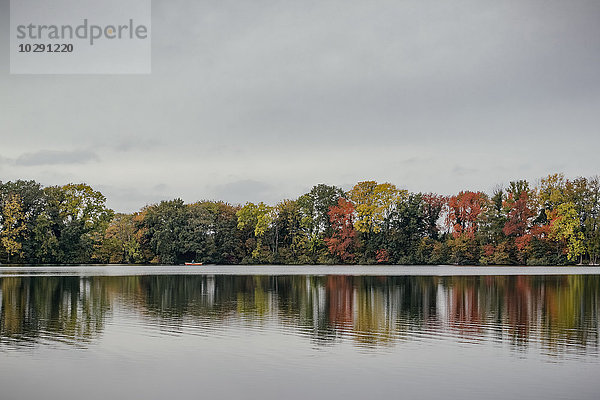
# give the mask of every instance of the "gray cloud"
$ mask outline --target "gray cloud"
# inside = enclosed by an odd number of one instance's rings
[[[26,153],[19,156],[15,162],[17,166],[33,166],[54,165],[85,164],[94,161],[98,161],[99,159],[98,155],[91,151],[87,150],[61,151],[62,150],[42,150],[32,153]]]
[[[467,168],[459,165],[455,165],[452,169],[452,173],[460,176],[472,174],[477,172],[477,169],[473,168]]]
[[[145,137],[141,135],[133,135],[129,136],[123,136],[109,140],[100,137],[94,138],[94,148],[101,149],[105,149],[109,151],[115,151],[124,153],[139,152],[145,152],[153,149],[160,145],[159,140]]]

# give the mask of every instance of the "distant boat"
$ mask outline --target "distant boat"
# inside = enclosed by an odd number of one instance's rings
[[[200,266],[204,264],[201,262],[197,262],[191,261],[193,262],[185,262],[185,265],[190,266]]]

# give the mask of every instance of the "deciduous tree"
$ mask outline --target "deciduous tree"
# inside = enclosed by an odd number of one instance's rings
[[[332,207],[329,212],[330,221],[332,226],[332,236],[325,239],[325,241],[331,254],[335,255],[343,262],[350,262],[354,260],[355,256],[355,252],[358,246],[357,237],[357,233],[354,227],[354,219],[355,209],[353,203],[343,198],[340,198],[337,205]]]
[[[22,205],[20,196],[16,195],[10,195],[4,202],[2,209],[2,218],[0,221],[0,242],[7,254],[9,264],[13,256],[20,256],[22,248],[21,239],[26,232],[25,220],[25,216]]]

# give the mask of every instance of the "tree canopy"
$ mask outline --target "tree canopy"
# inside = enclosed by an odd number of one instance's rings
[[[139,263],[179,264],[188,261],[224,264],[272,263],[287,264],[386,263],[391,264],[499,264],[526,265],[597,264],[600,251],[600,182],[598,177],[569,179],[560,173],[543,177],[535,187],[525,180],[511,181],[505,188],[497,187],[492,194],[465,190],[449,196],[432,193],[413,193],[388,182],[360,181],[347,191],[335,186],[320,184],[295,199],[286,199],[271,205],[263,202],[234,205],[219,201],[200,201],[189,204],[180,199],[167,200],[147,206],[135,213],[115,213],[107,208],[105,195],[86,184],[71,184],[45,187],[34,181],[0,182],[0,262],[26,264]]]

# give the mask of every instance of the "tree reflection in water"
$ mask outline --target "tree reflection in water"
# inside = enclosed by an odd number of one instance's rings
[[[361,347],[390,346],[406,340],[467,340],[473,342],[489,340],[507,343],[517,349],[524,349],[534,342],[552,355],[571,350],[596,353],[598,345],[598,310],[600,277],[594,276],[379,277],[364,276],[146,276],[124,277],[29,277],[0,279],[0,346],[27,346],[58,341],[85,347],[101,335],[108,320],[116,317],[113,310],[121,310],[123,318],[141,318],[173,333],[184,334],[189,327],[202,328],[206,334],[216,334],[219,329],[275,326],[298,335],[310,337],[319,345],[347,340]]]

